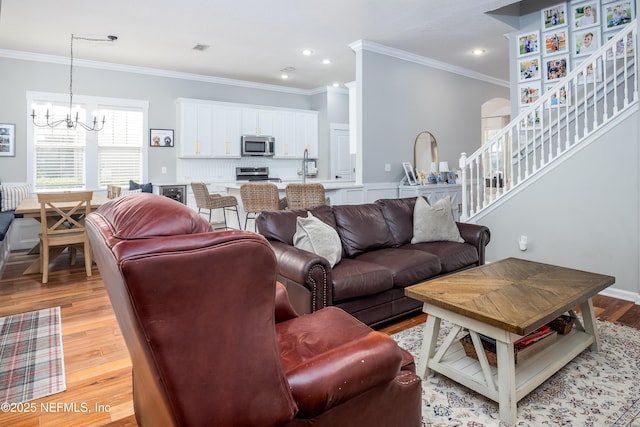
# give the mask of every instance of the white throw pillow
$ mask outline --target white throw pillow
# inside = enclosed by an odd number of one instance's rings
[[[431,206],[421,197],[417,197],[414,209],[414,221],[413,225],[414,233],[411,243],[415,243],[439,241],[443,241],[464,242],[455,223],[451,208],[450,196],[439,200]]]
[[[340,239],[336,230],[308,212],[308,217],[297,217],[296,231],[293,237],[294,247],[305,250],[326,258],[332,267],[341,260],[342,248]]]
[[[22,200],[29,197],[31,192],[31,189],[29,184],[25,185],[17,186],[10,187],[6,186],[0,186],[0,190],[2,202],[1,211],[15,210]]]

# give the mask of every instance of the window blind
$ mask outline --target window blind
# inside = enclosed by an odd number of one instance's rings
[[[98,112],[98,117],[106,117],[105,127],[98,134],[98,168],[99,172],[98,181],[100,188],[106,188],[107,184],[120,185],[127,185],[131,179],[137,182],[142,182],[142,151],[144,135],[143,128],[143,111],[128,110],[124,109],[103,108]]]

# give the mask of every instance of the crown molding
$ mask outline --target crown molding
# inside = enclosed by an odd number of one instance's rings
[[[355,53],[362,50],[372,52],[392,57],[406,61],[441,70],[464,76],[470,78],[479,80],[500,86],[509,88],[511,84],[507,81],[499,79],[480,73],[461,67],[456,66],[433,59],[386,46],[381,44],[365,40],[359,40],[348,45]]]
[[[97,61],[78,59],[74,58],[74,67],[81,67],[140,74],[158,77],[172,78],[241,87],[255,89],[274,91],[307,96],[316,94],[326,92],[328,88],[324,86],[309,90],[247,81],[188,73],[152,68]],[[0,57],[22,60],[65,65],[69,65],[69,58],[59,56],[12,50],[0,49]]]

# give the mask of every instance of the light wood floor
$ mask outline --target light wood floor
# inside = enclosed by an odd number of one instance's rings
[[[0,425],[23,426],[136,426],[133,410],[131,386],[131,363],[108,298],[102,284],[98,270],[94,265],[92,277],[86,277],[80,255],[75,266],[70,268],[68,257],[63,255],[51,265],[49,283],[42,285],[40,275],[23,276],[22,272],[35,258],[23,251],[12,253],[0,282],[0,317],[55,306],[61,306],[63,343],[67,386],[67,391],[31,402],[35,405],[35,412],[0,413]],[[596,295],[594,302],[597,316],[601,319],[628,325],[640,329],[640,307],[630,302]],[[418,315],[380,329],[390,335],[425,321],[425,315]],[[83,412],[85,405],[89,412]]]

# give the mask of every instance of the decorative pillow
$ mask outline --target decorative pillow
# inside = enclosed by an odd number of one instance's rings
[[[413,225],[414,233],[411,243],[429,242],[436,241],[443,241],[464,242],[455,223],[452,212],[451,207],[450,197],[447,196],[430,206],[423,197],[418,197],[415,204]]]
[[[342,248],[340,239],[336,230],[308,212],[308,217],[297,217],[297,222],[296,231],[293,237],[294,247],[305,250],[326,258],[332,267],[341,260]]]
[[[121,197],[132,194],[140,193],[143,191],[142,188],[137,188],[139,189],[131,190],[127,190],[125,189],[121,190],[120,197]]]
[[[142,192],[151,193],[153,192],[153,187],[152,183],[140,184],[130,180],[129,183],[129,190],[134,190],[141,189]]]
[[[2,195],[0,211],[4,211],[15,210],[22,200],[30,196],[31,190],[30,185],[25,185],[9,187],[11,186],[4,186],[0,187],[0,191]]]

